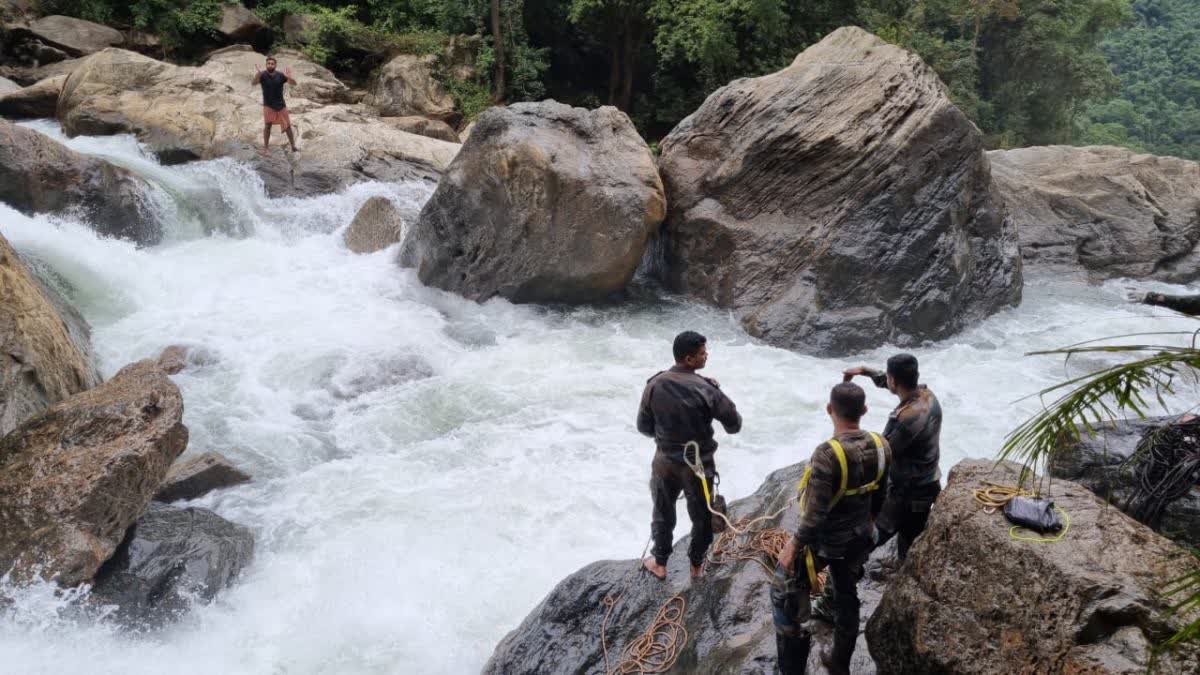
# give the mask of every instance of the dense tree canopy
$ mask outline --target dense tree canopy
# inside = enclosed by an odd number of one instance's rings
[[[290,13],[311,13],[319,19],[318,37],[304,49],[350,79],[365,79],[375,62],[362,56],[371,50],[437,52],[450,34],[478,34],[484,37],[479,83],[453,86],[470,115],[492,100],[514,101],[550,97],[581,105],[613,104],[627,111],[650,139],[662,136],[716,88],[737,77],[756,76],[784,67],[796,54],[839,26],[856,23],[921,54],[945,81],[955,101],[976,121],[993,147],[1059,143],[1107,143],[1200,159],[1200,2],[1188,0],[260,0],[245,3],[277,26]],[[106,22],[159,31],[173,48],[201,40],[219,15],[220,0],[42,0],[50,9]]]

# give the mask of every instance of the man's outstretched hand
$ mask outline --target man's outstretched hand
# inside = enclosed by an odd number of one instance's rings
[[[843,373],[843,382],[848,382],[852,381],[853,377],[866,374],[866,366],[859,366],[847,369]]]
[[[284,73],[286,77],[290,80],[292,79],[292,68],[288,67],[284,69]]]

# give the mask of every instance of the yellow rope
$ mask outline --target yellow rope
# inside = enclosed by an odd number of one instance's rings
[[[1015,540],[1036,543],[1052,543],[1062,540],[1070,529],[1071,523],[1070,517],[1066,511],[1056,505],[1055,508],[1060,514],[1064,522],[1064,526],[1058,534],[1052,537],[1036,537],[1020,536],[1016,533],[1021,529],[1026,529],[1016,525],[1010,527],[1009,534],[1011,538]]]
[[[974,489],[973,494],[975,501],[984,507],[984,512],[991,514],[1002,508],[1015,497],[1022,496],[1037,496],[1035,493],[1015,485],[1006,485],[982,480],[983,487]],[[1070,517],[1064,509],[1055,505],[1055,509],[1059,512],[1065,525],[1060,532],[1052,537],[1032,537],[1019,535],[1018,531],[1026,528],[1016,525],[1011,526],[1009,530],[1010,537],[1015,540],[1036,543],[1050,543],[1061,541],[1066,535],[1071,525]]]

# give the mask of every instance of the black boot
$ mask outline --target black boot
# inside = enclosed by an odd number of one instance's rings
[[[835,630],[832,648],[821,650],[820,657],[823,666],[828,670],[831,675],[850,675],[850,665],[857,635],[848,635],[841,631]]]
[[[795,637],[786,636],[776,633],[778,669],[781,675],[805,675],[807,663],[811,646],[811,636]]]

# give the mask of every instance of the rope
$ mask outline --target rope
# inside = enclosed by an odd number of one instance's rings
[[[682,621],[686,610],[686,601],[680,594],[669,598],[660,608],[650,626],[640,635],[627,644],[621,654],[621,660],[614,666],[610,667],[609,654],[606,642],[606,627],[613,609],[621,598],[608,595],[602,601],[607,607],[601,629],[601,633],[606,675],[618,675],[664,673],[670,670],[678,659],[681,649],[688,641],[688,633]]]
[[[706,499],[706,507],[711,514],[719,517],[726,523],[727,529],[720,537],[724,537],[730,530],[740,536],[748,533],[751,526],[758,523],[773,520],[786,511],[798,497],[794,496],[775,512],[749,520],[740,520],[736,524],[725,514],[713,509],[705,471],[699,455],[700,451],[699,444],[695,441],[688,441],[684,446],[684,461],[700,481],[701,481]],[[694,449],[695,463],[688,458],[688,448]]]
[[[1009,501],[1018,496],[1034,496],[1034,493],[1014,485],[1006,485],[982,480],[984,487],[975,489],[973,493],[975,501],[984,507],[985,513],[991,514],[1003,508]]]
[[[982,480],[984,487],[973,490],[973,495],[976,502],[983,506],[985,513],[992,514],[1001,509],[1011,500],[1019,496],[1036,496],[1035,493],[1015,485],[1006,485]],[[1064,521],[1064,526],[1054,537],[1031,537],[1018,534],[1019,530],[1026,529],[1016,525],[1010,526],[1009,535],[1013,540],[1037,543],[1050,543],[1061,541],[1070,529],[1071,521],[1067,512],[1059,506],[1054,505]]]
[[[774,572],[773,563],[777,562],[780,554],[792,535],[780,528],[770,528],[740,535],[731,530],[721,533],[708,552],[708,561],[715,565],[730,563],[736,561],[755,561],[770,575]],[[769,557],[770,565],[763,558],[764,554]]]

